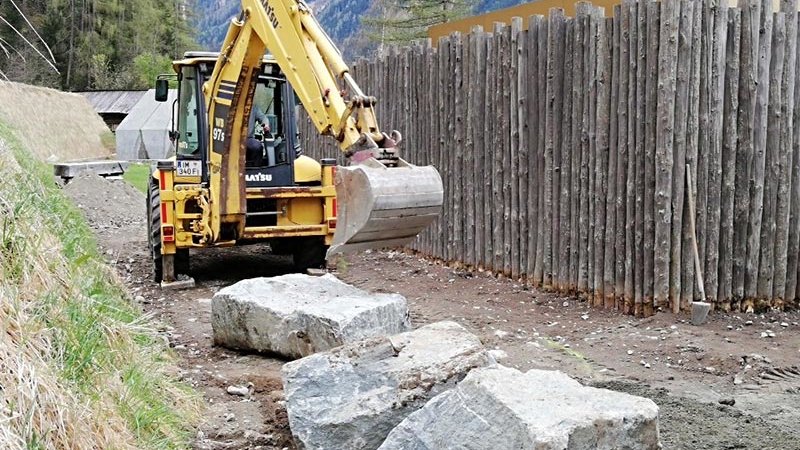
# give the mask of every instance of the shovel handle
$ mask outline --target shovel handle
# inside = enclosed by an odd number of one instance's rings
[[[686,176],[690,214],[689,213],[690,227],[696,272],[696,277],[701,299],[704,303],[706,300],[706,296],[704,286],[704,282],[700,260],[696,236],[695,219],[695,204],[693,192],[693,186],[691,174],[691,168],[688,163],[686,166]]]

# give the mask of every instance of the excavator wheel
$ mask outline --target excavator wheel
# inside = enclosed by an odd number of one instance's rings
[[[161,219],[160,196],[160,190],[158,185],[151,176],[148,183],[147,213],[148,231],[148,242],[153,263],[153,278],[155,282],[160,283],[163,279],[163,265],[161,249]]]
[[[324,244],[324,238],[318,237],[312,238],[302,238],[298,239],[292,252],[295,271],[304,272],[310,269],[324,269],[326,266],[326,256],[327,248]]]
[[[153,262],[153,278],[155,282],[160,283],[163,279],[163,264],[161,248],[161,213],[160,190],[158,185],[151,176],[148,185],[148,189],[149,195],[147,199],[148,233],[148,242]],[[188,249],[179,249],[175,256],[175,270],[176,274],[188,274],[190,269],[190,255]]]

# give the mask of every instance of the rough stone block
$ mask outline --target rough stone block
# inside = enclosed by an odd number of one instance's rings
[[[711,309],[711,304],[706,302],[692,302],[692,324],[696,326],[702,325],[706,323],[709,313]]]
[[[275,353],[291,358],[298,358],[371,337],[395,334],[411,329],[406,299],[398,294],[371,294],[342,282],[331,275],[321,277],[294,274],[272,278],[262,278],[246,280],[221,290],[212,299],[212,325],[215,344],[230,348]]]
[[[423,408],[410,415],[392,431],[379,450],[515,449],[568,450],[659,449],[658,407],[651,400],[611,391],[583,386],[561,372],[534,370],[526,373],[500,366],[472,371],[457,387],[434,398]]]
[[[477,338],[455,322],[440,322],[426,326],[414,331],[390,337],[382,337],[344,346],[325,353],[319,353],[285,365],[283,373],[290,427],[300,449],[337,450],[347,449],[373,450],[380,446],[390,431],[409,414],[420,408],[431,398],[455,386],[472,368],[483,367],[494,363]]]

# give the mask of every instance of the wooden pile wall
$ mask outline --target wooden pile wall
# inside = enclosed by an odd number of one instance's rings
[[[437,166],[445,183],[444,214],[411,246],[424,254],[502,273],[544,288],[587,295],[594,305],[647,317],[659,308],[683,308],[698,298],[688,198],[694,198],[697,244],[706,295],[716,308],[742,310],[798,305],[800,238],[800,130],[798,74],[798,0],[784,0],[775,12],[771,0],[743,0],[735,9],[720,1],[666,0],[661,2],[625,1],[608,18],[588,3],[579,4],[574,19],[555,8],[548,17],[532,16],[525,31],[520,19],[489,31],[478,29],[466,36],[456,34],[440,41],[437,49],[422,45],[400,49],[374,61],[354,64],[353,73],[366,92],[381,99],[377,109],[383,128],[404,131],[403,157],[412,163]],[[331,138],[320,136],[307,120],[300,120],[304,147],[314,157],[331,157],[339,154]],[[687,190],[687,170],[693,185]]]

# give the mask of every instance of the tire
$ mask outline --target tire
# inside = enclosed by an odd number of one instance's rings
[[[161,249],[161,214],[160,189],[158,185],[152,177],[150,177],[148,183],[147,213],[148,223],[148,245],[150,250],[153,266],[153,279],[156,283],[160,283],[163,279],[163,265]]]
[[[326,265],[326,254],[328,247],[324,245],[324,238],[306,238],[298,241],[294,251],[293,250],[294,268],[300,272],[304,272],[310,269],[325,269]]]

